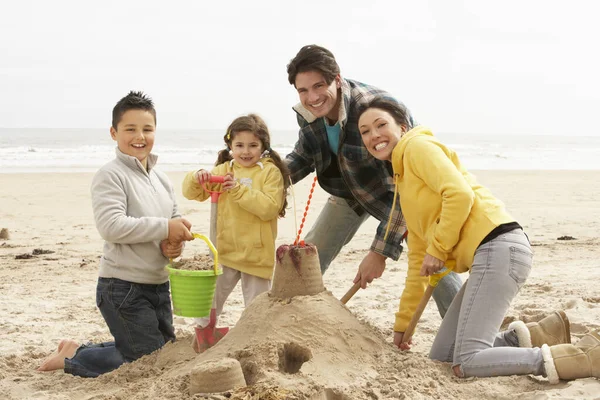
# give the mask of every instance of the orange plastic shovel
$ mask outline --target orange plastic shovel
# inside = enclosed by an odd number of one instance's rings
[[[422,314],[428,303],[431,297],[434,290],[437,286],[442,278],[453,271],[445,267],[439,271],[429,277],[429,283],[426,290],[421,299],[414,314],[413,315],[409,324],[403,335],[402,342],[404,343],[408,343],[412,337],[414,333],[417,324],[420,319]]]

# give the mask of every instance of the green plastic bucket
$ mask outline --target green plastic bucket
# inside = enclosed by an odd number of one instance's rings
[[[173,261],[165,267],[169,272],[173,312],[175,315],[183,317],[208,317],[211,309],[218,275],[222,275],[222,270],[218,268],[218,255],[217,251],[210,240],[203,235],[194,233],[193,236],[205,241],[213,253],[214,257],[214,266],[213,270],[203,270],[199,271],[181,270],[172,267]]]

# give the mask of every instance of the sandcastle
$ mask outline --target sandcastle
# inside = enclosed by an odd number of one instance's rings
[[[244,311],[236,326],[216,345],[197,357],[190,375],[190,394],[231,390],[244,385],[264,385],[282,388],[288,394],[281,398],[297,398],[290,394],[301,388],[305,397],[308,390],[312,399],[346,399],[344,392],[348,389],[362,386],[377,376],[376,367],[389,346],[372,328],[358,321],[341,302],[325,289],[320,271],[317,250],[313,245],[297,246],[284,245],[277,249],[277,260],[271,291],[258,296]],[[212,385],[220,375],[218,387]],[[243,375],[244,383],[240,379],[240,370]]]

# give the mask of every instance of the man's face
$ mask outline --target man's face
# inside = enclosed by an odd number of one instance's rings
[[[338,118],[339,106],[338,99],[339,101],[338,90],[341,84],[341,79],[338,74],[329,86],[321,73],[317,71],[299,72],[296,77],[295,86],[298,92],[300,100],[303,106],[318,118],[323,117],[327,117],[332,122],[337,122]]]

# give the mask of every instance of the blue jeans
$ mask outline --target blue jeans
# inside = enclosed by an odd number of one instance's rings
[[[511,331],[497,332],[512,301],[528,277],[532,266],[532,251],[528,240],[521,229],[514,229],[477,248],[469,277],[452,303],[446,316],[443,320],[430,351],[430,358],[445,362],[452,362],[454,366],[459,366],[464,377],[476,376],[481,377],[530,374],[545,375],[544,363],[540,348],[519,348],[515,333]]]
[[[133,361],[162,347],[168,341],[175,341],[169,286],[169,282],[157,285],[147,284],[138,284],[114,278],[99,278],[97,286],[96,303],[114,338],[114,342],[81,345],[71,359],[65,359],[65,372],[84,377],[95,377],[114,370],[124,363]]]
[[[347,203],[344,199],[331,195],[305,239],[306,242],[314,244],[318,250],[320,264],[322,273],[324,274],[343,246],[349,243],[360,227],[370,216],[366,212],[359,216]],[[436,303],[442,319],[462,285],[462,281],[457,273],[450,273],[441,280],[433,293],[433,297]]]

